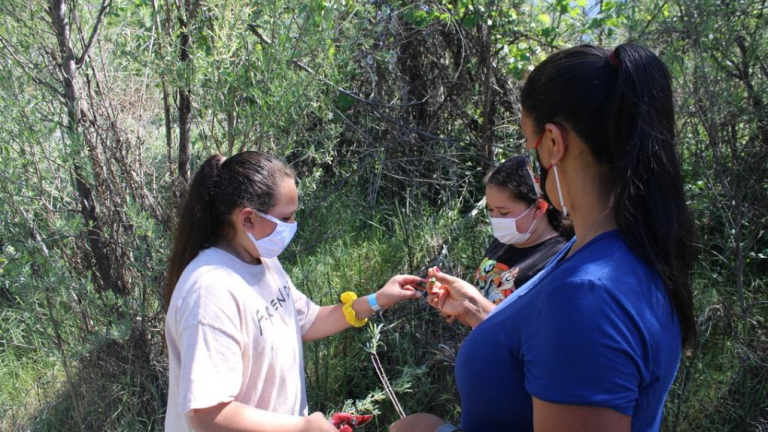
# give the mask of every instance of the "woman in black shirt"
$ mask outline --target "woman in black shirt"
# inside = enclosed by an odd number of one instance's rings
[[[538,185],[534,179],[527,157],[518,155],[507,160],[492,170],[484,179],[486,187],[486,203],[493,231],[494,239],[486,251],[483,259],[476,271],[474,284],[483,295],[495,304],[499,303],[541,270],[548,262],[573,236],[573,228],[569,220],[564,218],[561,212],[542,198]]]

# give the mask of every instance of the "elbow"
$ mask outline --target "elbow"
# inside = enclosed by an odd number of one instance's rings
[[[193,415],[189,416],[188,418],[190,426],[197,432],[212,432],[216,430],[216,420],[224,409],[230,403],[228,402],[211,407],[198,409],[193,409]]]

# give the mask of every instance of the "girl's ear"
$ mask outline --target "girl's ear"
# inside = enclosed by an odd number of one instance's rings
[[[540,198],[536,200],[535,207],[535,215],[538,216],[545,215],[548,209],[549,204],[543,199]]]
[[[553,123],[547,123],[545,126],[545,134],[547,135],[544,139],[548,138],[551,143],[552,147],[550,162],[553,165],[558,164],[565,155],[567,148],[565,137],[566,132],[565,129],[558,125]]]
[[[258,216],[254,210],[246,207],[243,207],[236,210],[234,219],[236,225],[250,232],[254,230]]]

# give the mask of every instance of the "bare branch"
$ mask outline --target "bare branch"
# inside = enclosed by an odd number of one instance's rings
[[[102,0],[102,4],[98,13],[98,15],[94,24],[87,42],[83,51],[81,55],[76,61],[76,65],[79,69],[83,65],[92,47],[100,26],[103,18],[106,12],[109,8],[111,6],[112,0]]]

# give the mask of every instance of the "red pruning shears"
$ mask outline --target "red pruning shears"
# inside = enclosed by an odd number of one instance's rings
[[[374,415],[354,415],[343,413],[337,413],[332,415],[330,422],[341,432],[353,432],[356,428],[364,425],[371,421]]]

